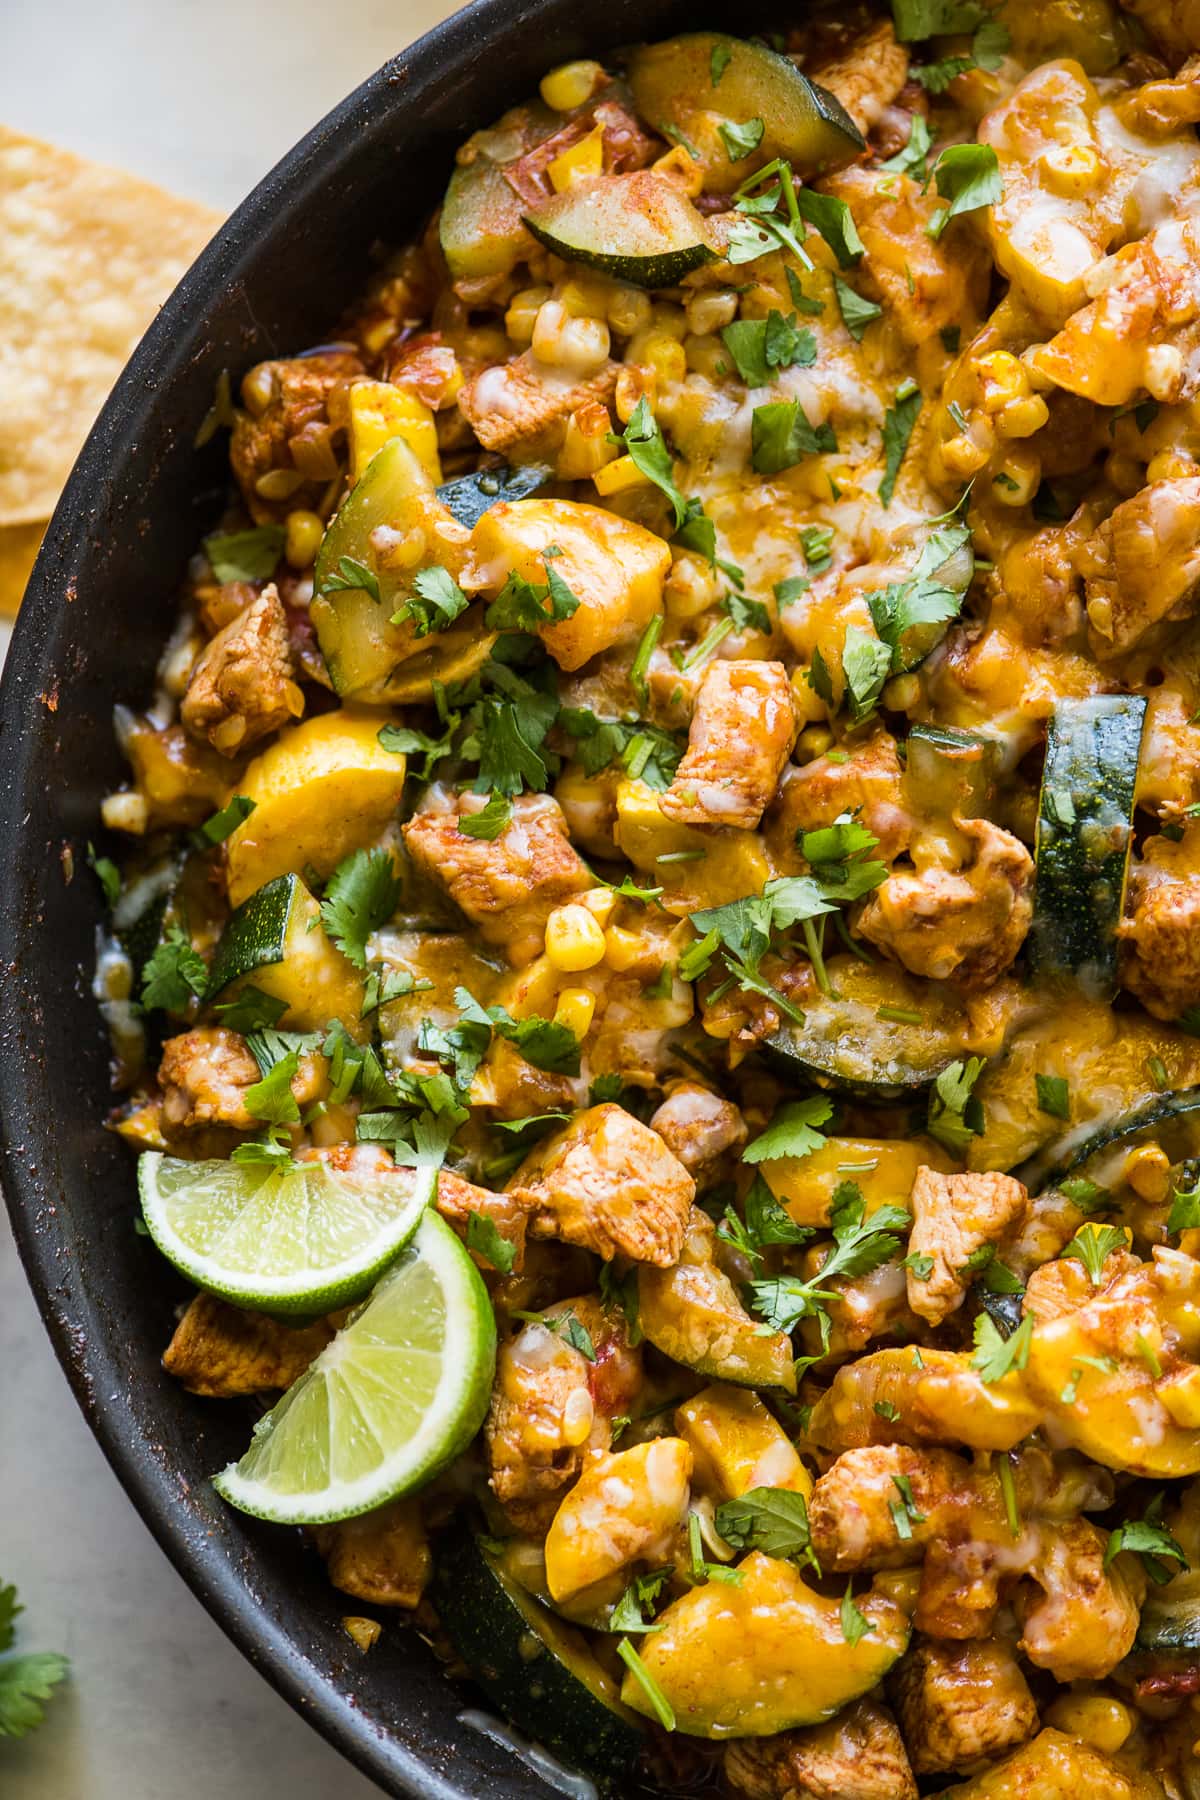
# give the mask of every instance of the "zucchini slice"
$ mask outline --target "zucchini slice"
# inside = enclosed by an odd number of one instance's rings
[[[219,940],[209,974],[207,999],[232,998],[237,988],[247,982],[287,1004],[283,1024],[295,1030],[323,1030],[332,1019],[339,1019],[356,1038],[366,1035],[360,1016],[364,985],[354,968],[323,930],[319,905],[297,874],[281,875],[261,888],[232,913]]]
[[[1127,1115],[1100,1128],[1064,1153],[1058,1145],[1022,1166],[1018,1174],[1034,1191],[1058,1185],[1067,1178],[1086,1178],[1107,1191],[1119,1187],[1126,1158],[1139,1143],[1150,1142],[1162,1149],[1175,1167],[1200,1154],[1200,1086],[1179,1092],[1157,1095],[1145,1101]]]
[[[1117,989],[1117,930],[1123,909],[1131,843],[1136,780],[1147,702],[1143,695],[1102,695],[1058,700],[1049,722],[1036,837],[1036,895],[1030,946],[1033,964],[1042,974],[1072,977],[1087,993],[1110,999]]]
[[[883,1100],[899,1098],[927,1087],[964,1052],[963,1039],[968,1024],[959,998],[939,985],[918,980],[891,965],[867,964],[849,956],[832,959],[827,966],[832,992],[804,998],[804,1025],[787,1024],[766,1042],[766,1051],[781,1071],[797,1079],[864,1098]]]
[[[805,177],[850,160],[864,149],[864,139],[838,99],[803,75],[791,61],[763,45],[715,32],[697,32],[639,48],[633,55],[628,75],[637,111],[653,128],[674,142],[682,142],[703,166],[705,188],[726,193],[739,186],[753,170],[778,156],[786,159]],[[732,162],[719,127],[762,120],[764,132],[753,154]]]
[[[566,261],[584,264],[622,281],[650,290],[675,285],[690,271],[717,258],[708,241],[702,216],[676,185],[646,169],[625,174],[603,176],[573,186],[525,216],[525,224],[540,244]]]
[[[431,480],[406,440],[397,436],[377,453],[332,520],[318,553],[310,613],[334,691],[367,704],[407,704],[429,698],[434,679],[449,684],[467,679],[486,661],[496,636],[483,631],[480,610],[468,611],[448,629],[418,640],[409,626],[390,623],[412,590],[413,568],[390,566],[381,539],[402,537],[411,530],[423,530],[431,540],[434,527],[452,522],[452,514],[438,499]],[[358,568],[366,571],[371,587],[345,585]]]
[[[440,244],[453,280],[480,280],[510,273],[530,245],[522,220],[523,204],[514,186],[507,179],[503,170],[560,129],[564,121],[540,101],[508,110],[493,128],[475,134],[464,148],[472,159],[455,167],[445,195],[439,223]]]
[[[488,1551],[470,1527],[460,1523],[438,1544],[433,1598],[442,1623],[456,1651],[490,1700],[526,1735],[590,1776],[605,1793],[628,1794],[645,1739],[637,1718],[620,1702],[618,1685],[591,1652],[582,1634],[540,1603],[506,1572],[502,1558]]]
[[[906,743],[906,789],[923,817],[948,818],[977,818],[983,814],[994,777],[997,758],[997,744],[980,733],[928,724],[913,724]]]
[[[520,466],[505,465],[476,471],[442,483],[437,490],[437,498],[457,522],[469,529],[474,527],[483,514],[499,502],[525,499],[537,494],[553,477],[553,471],[545,464],[534,463]]]
[[[1046,993],[1011,1038],[1004,1054],[989,1065],[974,1088],[986,1119],[982,1134],[971,1140],[967,1161],[973,1170],[1019,1170],[1027,1185],[1037,1186],[1075,1166],[1114,1136],[1120,1136],[1143,1108],[1165,1107],[1200,1083],[1200,1040],[1142,1016],[1114,1014],[1109,1004],[1069,990]],[[1038,1076],[1065,1083],[1067,1118],[1042,1109]]]
[[[768,1332],[744,1310],[734,1284],[715,1262],[714,1226],[704,1213],[694,1206],[678,1263],[665,1270],[642,1263],[637,1270],[638,1322],[645,1339],[674,1361],[704,1377],[738,1386],[796,1392],[796,1375],[790,1340],[783,1332]]]

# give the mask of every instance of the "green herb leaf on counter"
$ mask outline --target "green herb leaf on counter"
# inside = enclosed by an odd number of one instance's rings
[[[458,834],[477,840],[493,841],[499,837],[509,824],[512,816],[512,801],[500,792],[493,792],[489,796],[484,807],[477,812],[460,815],[457,825]]]
[[[19,1602],[15,1585],[0,1583],[0,1738],[19,1738],[36,1728],[44,1719],[44,1702],[51,1698],[53,1691],[67,1676],[70,1665],[66,1656],[48,1652],[11,1654],[15,1638],[15,1620],[25,1610]]]
[[[887,509],[893,498],[900,469],[922,405],[922,395],[913,383],[904,383],[896,391],[895,404],[886,411],[883,429],[883,441],[885,469],[879,488],[881,504]]]
[[[827,421],[813,427],[799,400],[766,403],[754,409],[751,422],[752,464],[756,472],[767,474],[779,473],[794,466],[809,455],[835,453],[838,447],[834,430]]]
[[[754,152],[761,144],[765,129],[764,121],[760,118],[753,118],[743,123],[720,121],[717,127],[729,161],[733,163],[743,160]]]
[[[355,851],[338,865],[328,883],[321,905],[321,915],[327,934],[358,969],[365,969],[367,939],[391,917],[399,902],[401,890],[391,853],[385,849]]]
[[[167,926],[165,934],[144,966],[140,1003],[145,1011],[160,1009],[175,1014],[185,1013],[192,998],[203,998],[207,980],[207,966],[180,925],[173,923]]]
[[[469,607],[470,600],[446,569],[439,565],[432,565],[418,571],[413,578],[414,593],[391,618],[392,625],[411,620],[417,638],[445,629]]]
[[[224,807],[209,817],[191,836],[194,846],[202,851],[219,845],[255,811],[256,802],[244,795],[234,795]]]
[[[272,575],[283,552],[286,531],[282,525],[266,524],[231,533],[213,533],[204,539],[204,548],[218,583],[265,580]]]

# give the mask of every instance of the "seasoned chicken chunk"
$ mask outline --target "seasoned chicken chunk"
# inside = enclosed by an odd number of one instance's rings
[[[339,1590],[372,1604],[413,1609],[419,1604],[432,1572],[432,1557],[422,1521],[419,1500],[403,1499],[362,1515],[316,1529],[317,1549],[325,1559],[330,1580]]]
[[[666,1268],[679,1258],[696,1182],[658,1134],[614,1103],[605,1103],[580,1112],[569,1125],[537,1147],[515,1173],[508,1189],[529,1210],[531,1236],[554,1237],[582,1246],[609,1261],[618,1254]]]
[[[1024,1676],[1010,1648],[1000,1641],[958,1643],[925,1638],[911,1648],[888,1686],[915,1774],[947,1773],[1008,1751],[1032,1736],[1039,1726],[1037,1707]]]
[[[969,1259],[986,1245],[995,1245],[1024,1219],[1028,1198],[1026,1188],[1011,1176],[995,1173],[944,1174],[923,1165],[918,1171],[911,1195],[914,1223],[909,1242],[910,1257],[930,1257],[932,1268],[924,1280],[913,1266],[907,1270],[908,1301],[913,1311],[936,1327],[961,1306],[973,1277]]]
[[[243,1311],[208,1293],[200,1293],[192,1300],[178,1324],[163,1358],[163,1368],[193,1393],[216,1398],[231,1398],[290,1386],[329,1343],[334,1328],[324,1319],[303,1327],[286,1326],[260,1313]]]
[[[709,665],[700,687],[690,727],[688,747],[670,786],[660,799],[661,812],[678,823],[756,828],[773,796],[796,737],[797,725],[788,675],[783,662],[717,661]]]
[[[593,877],[570,843],[561,809],[549,795],[528,793],[513,800],[510,820],[494,840],[471,838],[458,830],[458,820],[482,809],[485,800],[473,794],[455,794],[434,788],[402,830],[407,847],[418,867],[441,884],[487,942],[503,947],[510,963],[519,967],[541,952],[548,915],[561,902],[593,885]]]
[[[923,1545],[945,1528],[959,1505],[958,1496],[970,1497],[969,1465],[960,1457],[943,1450],[920,1450],[898,1445],[864,1447],[844,1452],[817,1482],[809,1504],[810,1531],[822,1568],[835,1571],[903,1566],[920,1560]],[[897,1499],[896,1477],[907,1483],[913,1499],[909,1537],[899,1535],[892,1508]]]
[[[1016,1609],[1024,1627],[1019,1649],[1036,1666],[1047,1669],[1061,1682],[1107,1677],[1133,1648],[1147,1579],[1140,1560],[1129,1552],[1108,1560],[1109,1533],[1083,1518],[1065,1520],[1039,1532],[1038,1549],[1027,1570],[1033,1585],[1023,1585],[1016,1595]]]
[[[1085,566],[1088,617],[1096,635],[1098,654],[1109,655],[1132,649],[1151,626],[1164,619],[1178,620],[1194,613],[1200,588],[1200,480],[1200,476],[1155,481],[1121,503],[1099,527],[1087,549]]]
[[[733,1102],[693,1081],[683,1080],[669,1084],[663,1101],[650,1120],[650,1128],[657,1133],[672,1153],[701,1186],[709,1184],[719,1176],[734,1153],[739,1152],[747,1142],[747,1128],[739,1110]]]
[[[499,1349],[490,1413],[484,1430],[493,1491],[518,1529],[545,1530],[555,1512],[562,1489],[576,1479],[586,1460],[609,1449],[612,1418],[627,1410],[641,1380],[641,1353],[629,1346],[623,1320],[591,1297],[560,1302],[545,1311],[546,1321],[564,1321],[557,1327],[530,1320]],[[596,1356],[592,1362],[563,1335],[572,1316],[586,1333]]]
[[[1032,917],[1033,860],[1022,841],[987,819],[961,821],[958,827],[969,859],[961,869],[941,866],[941,841],[915,870],[896,870],[868,898],[857,925],[861,934],[915,974],[932,980],[953,980],[967,987],[984,987],[995,981],[1013,962],[1028,932]]]
[[[1122,982],[1156,1018],[1172,1020],[1200,1002],[1200,867],[1196,867],[1197,833],[1193,831],[1179,844],[1159,835],[1146,841],[1142,859],[1131,870],[1128,912],[1117,933],[1123,941]]]
[[[844,815],[853,814],[879,841],[878,855],[890,863],[907,848],[914,823],[903,799],[903,775],[893,736],[878,730],[859,747],[832,756],[822,755],[798,768],[787,771],[767,822],[768,845],[779,860],[794,852],[796,833],[829,827]]]
[[[864,136],[876,125],[904,86],[908,76],[909,54],[907,47],[897,42],[891,20],[880,20],[858,33],[831,57],[819,56],[805,62],[805,73],[838,98]]]
[[[458,407],[486,450],[507,451],[514,445],[543,437],[575,411],[589,404],[607,404],[615,388],[620,365],[609,360],[587,378],[566,386],[559,372],[538,361],[530,350],[507,362],[482,369],[459,391]]]
[[[180,712],[182,723],[193,736],[207,739],[214,749],[231,758],[303,712],[304,696],[294,681],[287,619],[276,588],[273,583],[206,646],[194,666]]]
[[[917,1788],[897,1723],[888,1709],[867,1698],[848,1706],[826,1724],[767,1737],[742,1739],[729,1745],[724,1754],[724,1773],[733,1790],[751,1800],[917,1800]]]
[[[242,382],[243,406],[235,416],[230,449],[231,464],[248,510],[257,524],[283,519],[290,510],[318,505],[324,487],[338,468],[332,443],[337,429],[345,425],[344,409],[335,422],[336,400],[352,380],[366,372],[353,351],[337,350],[306,357],[263,362],[250,370]],[[271,493],[270,475],[277,475],[279,491]],[[303,465],[306,479],[296,482]]]
[[[1127,1765],[1119,1766],[1079,1739],[1048,1728],[995,1767],[945,1792],[945,1800],[1161,1800],[1163,1789],[1152,1775],[1137,1773]]]
[[[523,1266],[527,1220],[525,1211],[512,1195],[498,1193],[479,1187],[449,1170],[443,1169],[439,1172],[436,1204],[438,1212],[466,1242],[470,1221],[473,1216],[489,1221],[515,1252],[511,1271],[519,1273]],[[494,1266],[475,1252],[475,1259],[489,1269]]]
[[[255,1129],[257,1122],[245,1107],[244,1092],[261,1079],[259,1067],[240,1034],[222,1027],[192,1030],[166,1040],[157,1077],[162,1091],[162,1124],[167,1133],[202,1126],[225,1126],[246,1132]]]

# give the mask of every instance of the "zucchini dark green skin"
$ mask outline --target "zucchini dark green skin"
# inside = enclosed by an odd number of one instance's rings
[[[1200,1086],[1152,1097],[1115,1122],[1096,1127],[1082,1141],[1071,1142],[1075,1134],[1060,1137],[1013,1172],[1033,1193],[1057,1186],[1070,1177],[1092,1179],[1105,1188],[1118,1177],[1120,1163],[1138,1142],[1152,1140],[1164,1150],[1173,1164],[1183,1162],[1200,1152]],[[1109,1178],[1105,1160],[1111,1155],[1115,1166]]]
[[[646,1744],[636,1717],[618,1703],[616,1683],[610,1683],[613,1700],[601,1697],[600,1688],[606,1680],[581,1635],[505,1576],[469,1525],[458,1523],[438,1545],[432,1598],[453,1646],[493,1705],[525,1735],[589,1776],[605,1794],[623,1795],[631,1791],[633,1770]]]
[[[1057,701],[1049,724],[1036,837],[1036,895],[1030,949],[1032,964],[1041,975],[1069,976],[1096,998],[1112,997],[1117,987],[1117,930],[1122,914],[1131,843],[1136,780],[1147,702],[1143,695],[1102,695]]]
[[[764,1043],[765,1052],[782,1074],[858,1098],[883,1101],[917,1096],[963,1053],[960,1046],[963,1017],[960,1001],[944,1001],[934,985],[918,981],[889,965],[865,965],[851,958],[836,958],[828,964],[832,993],[803,1000],[804,1025],[788,1023]],[[922,1013],[920,1024],[877,1018],[880,1005]]]
[[[995,774],[997,743],[977,732],[920,723],[912,725],[906,744],[906,787],[926,816],[973,818],[982,816]]]
[[[467,474],[443,483],[437,490],[437,497],[459,524],[471,529],[492,506],[502,501],[510,502],[532,497],[552,479],[552,470],[542,463],[514,467],[508,464]]]
[[[277,877],[255,892],[232,913],[221,935],[210,970],[207,989],[209,996],[215,997],[234,981],[258,968],[282,961],[286,951],[287,931],[299,893],[304,891],[299,877],[293,873]]]
[[[652,290],[676,285],[690,271],[716,258],[706,238],[702,217],[675,185],[645,169],[628,174],[602,176],[556,195],[523,219],[527,229],[544,247],[565,260],[589,266],[616,279]]]
[[[1194,1663],[1200,1650],[1200,1578],[1194,1573],[1179,1575],[1161,1591],[1152,1590],[1143,1608],[1135,1644],[1137,1650],[1168,1656],[1187,1654]]]

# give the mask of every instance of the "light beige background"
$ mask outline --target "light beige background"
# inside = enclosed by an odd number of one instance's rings
[[[75,1679],[49,1707],[45,1725],[22,1741],[0,1741],[0,1795],[5,1800],[368,1800],[379,1791],[324,1745],[229,1644],[179,1580],[131,1508],[83,1423],[36,1315],[5,1223],[0,1217],[0,1579],[16,1581],[26,1608],[22,1644],[69,1653]],[[205,0],[0,0],[0,120],[230,210],[303,132],[368,74],[455,6],[443,0]]]

